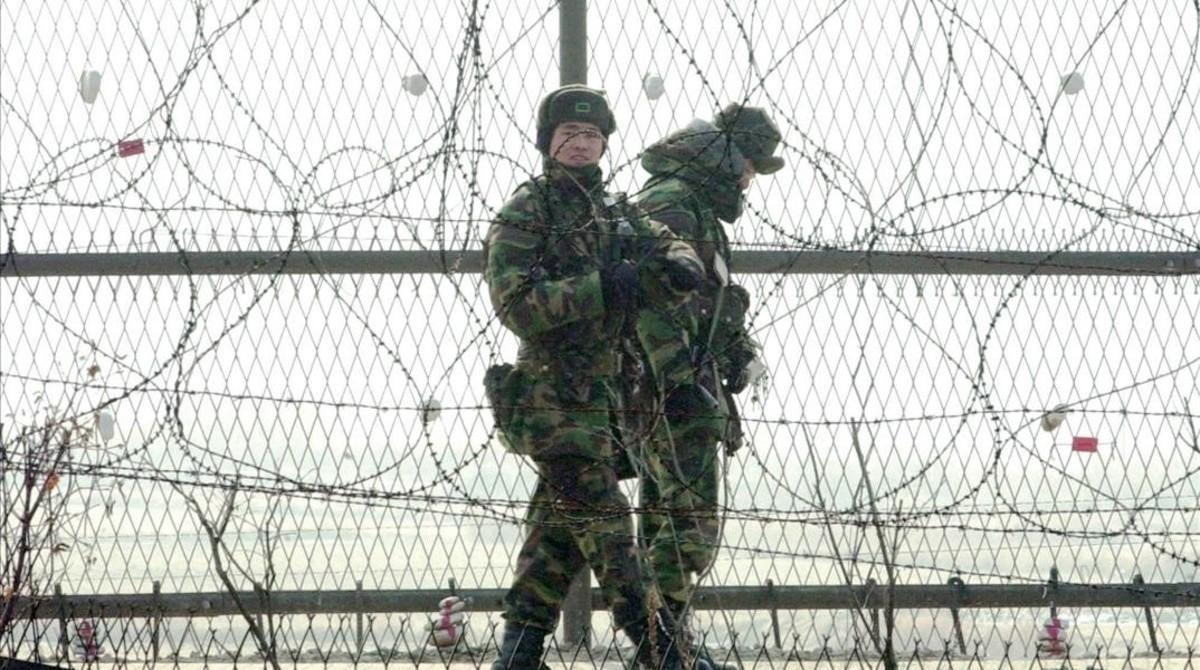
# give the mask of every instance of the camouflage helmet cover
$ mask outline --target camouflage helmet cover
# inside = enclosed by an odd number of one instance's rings
[[[594,124],[606,138],[615,130],[616,122],[610,108],[604,91],[577,84],[571,84],[559,88],[547,94],[539,104],[537,112],[537,133],[535,145],[542,154],[549,153],[550,141],[555,128],[560,124],[566,122],[582,122]]]
[[[714,125],[729,136],[745,158],[751,162],[756,172],[763,174],[771,174],[782,168],[785,162],[781,157],[772,155],[781,141],[781,133],[776,125],[762,108],[745,106],[738,103],[731,103],[719,112],[714,119]]]

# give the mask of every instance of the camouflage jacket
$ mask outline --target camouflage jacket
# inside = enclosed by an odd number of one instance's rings
[[[697,383],[695,377],[701,364],[697,356],[712,356],[718,368],[718,379],[728,374],[731,369],[748,364],[753,357],[753,345],[745,331],[744,321],[749,305],[749,293],[730,281],[730,243],[720,220],[731,222],[741,214],[742,193],[738,186],[745,160],[723,134],[706,121],[696,121],[649,147],[643,155],[642,165],[651,175],[637,201],[647,217],[666,226],[695,249],[705,268],[705,280],[693,296],[676,309],[648,310],[638,317],[637,333],[660,389],[669,389],[679,384]],[[721,314],[714,324],[714,313],[719,307]]]
[[[700,263],[690,246],[678,240],[667,228],[640,217],[632,206],[604,191],[599,168],[570,170],[548,162],[546,174],[521,184],[496,216],[485,237],[485,278],[494,310],[504,326],[521,339],[517,365],[536,375],[573,375],[610,376],[619,373],[621,342],[632,317],[605,309],[600,269],[625,259],[638,262],[640,283],[649,303],[665,307],[679,305],[689,294],[671,287],[662,269],[665,263],[682,263],[699,275]]]

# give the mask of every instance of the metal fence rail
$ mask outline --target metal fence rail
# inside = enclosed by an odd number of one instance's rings
[[[0,277],[211,275],[289,274],[366,274],[479,273],[483,266],[478,250],[379,251],[353,251],[311,252],[300,249],[283,252],[194,252],[143,254],[11,254],[0,262]],[[1178,276],[1200,273],[1200,253],[1160,252],[1041,252],[1019,251],[995,252],[917,252],[832,250],[818,251],[770,251],[735,251],[734,266],[743,274],[821,274],[862,275],[885,274],[1013,275],[1026,276],[1067,275],[1100,276]]]
[[[1195,608],[1200,606],[1200,583],[1143,584],[984,584],[967,586],[962,584],[917,584],[838,586],[798,586],[782,585],[707,587],[699,591],[694,608],[701,610],[841,610],[897,608],[916,609],[1032,608],[1053,605],[1063,608]],[[444,597],[448,591],[415,589],[366,591],[360,590],[176,593],[63,595],[19,603],[18,616],[45,619],[91,617],[213,617],[266,614],[289,615],[355,613],[430,613],[431,605]],[[493,612],[502,610],[504,589],[456,589],[456,594],[470,601],[473,611]],[[604,599],[599,589],[590,589],[592,608],[604,611]]]

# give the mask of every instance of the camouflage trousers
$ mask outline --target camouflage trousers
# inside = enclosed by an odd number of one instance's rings
[[[725,429],[727,415],[708,406],[701,397],[681,387],[668,402],[667,410],[653,428],[649,442],[643,449],[645,466],[640,488],[639,540],[644,550],[647,576],[675,615],[681,615],[694,594],[697,576],[708,569],[715,557],[720,539],[720,525],[718,511],[720,476],[719,444]]]
[[[645,590],[636,549],[630,503],[622,492],[612,462],[569,456],[537,460],[539,479],[525,518],[527,535],[518,555],[515,579],[504,598],[504,618],[510,622],[554,630],[572,579],[586,565],[595,575],[612,613],[614,624],[621,628],[648,615]]]

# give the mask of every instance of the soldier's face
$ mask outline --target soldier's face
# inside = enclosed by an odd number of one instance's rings
[[[597,125],[584,122],[565,122],[558,125],[553,132],[550,143],[550,157],[568,167],[581,167],[598,164],[605,147],[604,138]]]

